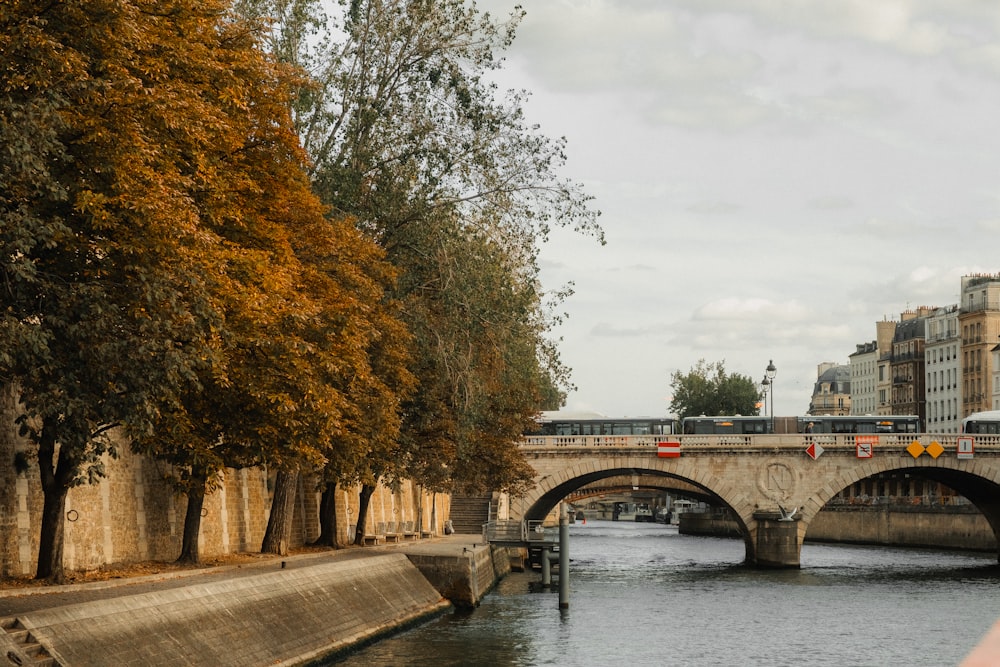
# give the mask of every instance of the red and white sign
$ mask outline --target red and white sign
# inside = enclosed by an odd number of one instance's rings
[[[680,457],[680,443],[675,441],[659,441],[657,444],[657,456],[663,458],[675,458]]]
[[[974,458],[974,441],[973,437],[967,436],[957,437],[957,459],[970,459]]]
[[[818,459],[824,452],[824,448],[820,445],[816,443],[811,443],[805,450],[808,455],[814,460]]]
[[[872,458],[874,446],[878,441],[878,435],[858,435],[855,437],[856,447],[856,458]]]

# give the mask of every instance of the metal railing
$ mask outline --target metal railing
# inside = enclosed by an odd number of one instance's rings
[[[559,526],[546,526],[542,521],[534,520],[527,521],[513,520],[494,520],[483,524],[483,540],[489,542],[518,543],[537,543],[541,546],[544,545],[559,544]]]

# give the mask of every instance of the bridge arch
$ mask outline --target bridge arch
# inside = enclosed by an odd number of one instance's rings
[[[916,461],[886,459],[876,459],[869,466],[852,468],[832,478],[828,484],[817,489],[814,500],[801,508],[801,521],[803,525],[803,536],[807,533],[809,525],[822,508],[842,491],[859,482],[887,473],[898,473],[911,475],[915,478],[941,483],[968,499],[985,517],[1000,545],[1000,472],[995,466],[969,461],[957,461],[952,466],[944,467],[918,465]]]
[[[641,464],[595,469],[591,464],[577,464],[562,469],[557,473],[536,479],[536,488],[514,503],[521,509],[517,513],[522,520],[542,521],[573,491],[603,479],[632,475],[660,477],[692,486],[712,504],[731,509],[747,548],[747,557],[750,562],[754,562],[754,546],[751,539],[752,535],[748,522],[753,520],[754,507],[742,495],[732,493],[733,489],[723,488],[718,490],[713,484],[719,480],[713,480],[711,475],[699,467],[674,460],[658,459],[648,459]],[[669,482],[665,482],[665,488],[671,488]],[[681,491],[688,491],[679,485]]]
[[[898,472],[945,484],[970,500],[985,516],[996,536],[1000,535],[1000,437],[976,440],[975,459],[958,459],[956,437],[939,434],[889,434],[865,441],[866,452],[852,435],[764,435],[748,436],[674,436],[683,455],[659,458],[656,437],[580,437],[533,438],[520,446],[537,473],[535,487],[522,497],[511,501],[511,519],[544,520],[557,505],[573,491],[601,479],[623,475],[649,475],[675,479],[699,489],[713,504],[730,509],[744,537],[747,563],[767,567],[798,567],[802,544],[812,520],[833,497],[858,482],[883,473]],[[935,456],[925,454],[922,448],[934,444]],[[813,446],[822,438],[823,452],[816,453]]]

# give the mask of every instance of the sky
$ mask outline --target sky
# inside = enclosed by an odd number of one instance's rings
[[[724,362],[726,371],[761,379],[770,360],[775,367],[773,414],[790,416],[806,413],[820,362],[846,364],[858,344],[874,340],[877,320],[898,320],[903,310],[959,303],[960,276],[1000,271],[1000,2],[981,0],[519,0],[527,14],[496,78],[502,89],[528,89],[527,117],[551,137],[566,136],[568,161],[560,175],[581,183],[600,212],[607,245],[566,230],[553,234],[541,254],[542,284],[549,291],[572,283],[575,294],[562,305],[569,318],[557,330],[563,362],[573,369],[574,385],[564,409],[618,416],[663,415],[669,413],[672,373],[688,373],[699,360]],[[507,15],[516,3],[506,0],[479,0],[477,7],[494,15]]]

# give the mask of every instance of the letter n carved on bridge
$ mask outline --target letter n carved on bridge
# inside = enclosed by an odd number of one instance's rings
[[[771,462],[761,468],[758,478],[758,487],[764,496],[775,502],[785,502],[791,497],[795,489],[795,476],[793,471],[785,464],[778,462]]]

